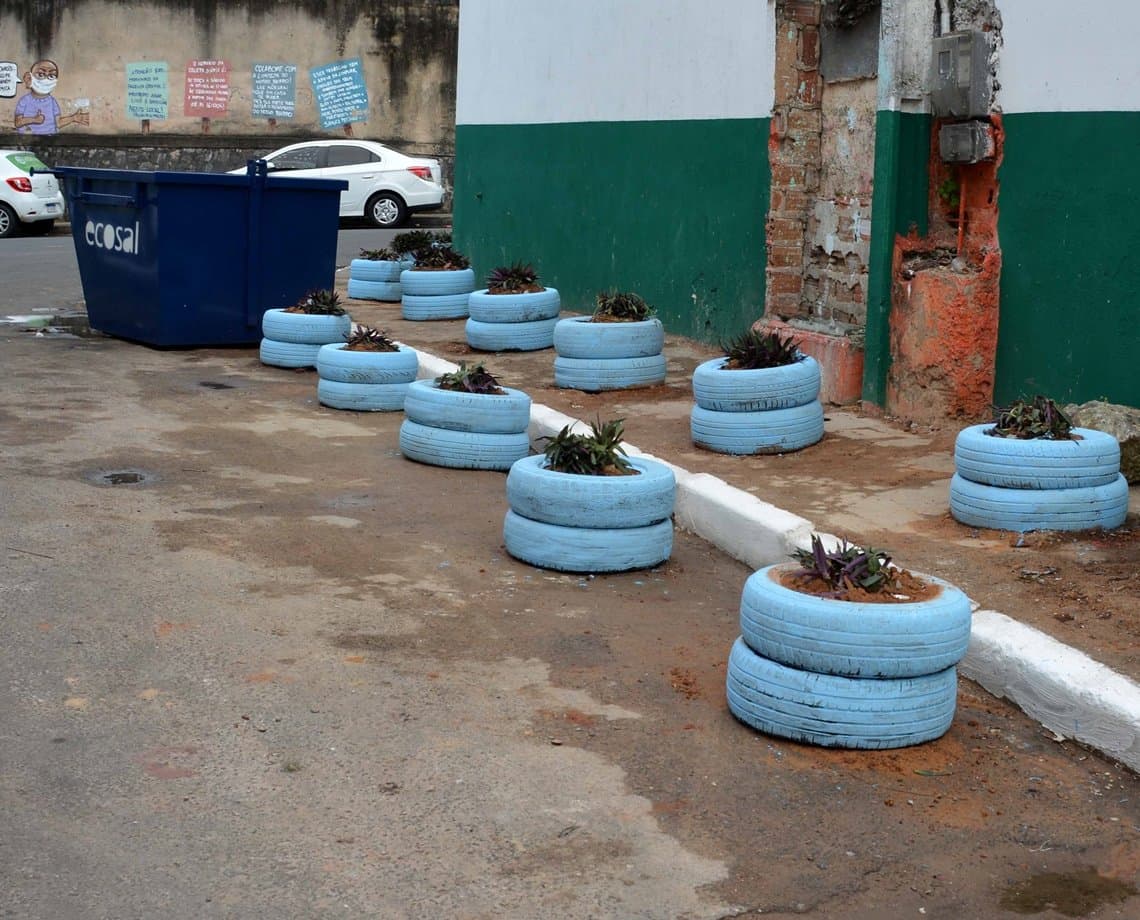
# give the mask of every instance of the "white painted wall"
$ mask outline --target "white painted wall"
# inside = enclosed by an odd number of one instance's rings
[[[1075,4],[1068,0],[998,0],[1004,45],[1000,53],[998,104],[1005,113],[1107,111],[1140,111],[1140,5],[1134,0],[1102,0],[1094,4]]]
[[[461,0],[459,24],[457,124],[487,125],[769,117],[774,103],[774,3],[770,0],[487,0]]]

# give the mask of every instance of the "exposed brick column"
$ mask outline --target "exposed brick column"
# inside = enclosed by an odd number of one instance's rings
[[[802,301],[807,253],[806,231],[812,204],[820,188],[822,111],[820,106],[821,80],[819,73],[820,25],[821,0],[776,0],[775,97],[769,144],[771,176],[770,207],[766,225],[768,255],[766,278],[767,297],[766,315],[786,317],[806,315],[808,311]]]

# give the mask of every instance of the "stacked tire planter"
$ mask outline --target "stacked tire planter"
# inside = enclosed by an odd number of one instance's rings
[[[463,318],[468,316],[468,301],[470,293],[475,289],[475,275],[471,268],[451,270],[437,270],[412,268],[401,271],[400,278],[402,317],[411,321],[424,321]]]
[[[794,363],[778,367],[754,369],[725,369],[726,356],[706,361],[695,367],[692,383],[696,403],[691,413],[691,437],[694,444],[711,451],[739,455],[783,453],[807,447],[821,440],[824,432],[824,413],[819,397],[821,375],[818,363],[809,355]]]
[[[628,458],[637,475],[602,476],[566,473],[548,469],[543,454],[520,459],[511,466],[506,487],[509,508],[504,519],[504,541],[507,551],[516,558],[541,568],[572,572],[614,572],[653,567],[669,558],[673,541],[672,516],[675,498],[675,475],[667,465],[645,458]]]
[[[395,352],[350,350],[342,343],[322,345],[317,353],[316,366],[319,375],[318,388],[318,399],[321,404],[332,408],[359,411],[402,411],[409,386],[415,379],[418,371],[418,355],[415,350],[402,346]]]
[[[555,349],[554,376],[556,386],[592,392],[649,386],[664,383],[666,376],[666,360],[663,353],[664,329],[657,317],[635,322],[593,322],[591,316],[576,316],[558,320],[554,327],[553,344]]]
[[[469,295],[468,305],[469,317],[465,329],[467,342],[473,349],[485,351],[533,351],[552,347],[554,340],[554,332],[561,306],[559,292],[552,287],[541,291],[512,294],[494,294],[485,289],[474,291]]]
[[[964,655],[969,641],[971,616],[969,599],[953,586],[927,575],[919,576],[942,589],[929,600],[895,604],[845,601],[800,593],[778,583],[779,575],[799,568],[792,563],[764,567],[748,578],[742,593],[740,623],[742,633],[731,648],[727,672],[728,709],[741,721],[767,734],[828,747],[878,749],[908,746],[935,739],[949,730],[956,707],[957,664]]]
[[[376,260],[357,258],[350,261],[347,295],[352,298],[396,303],[402,300],[401,273],[413,265],[415,261],[409,257],[404,260]]]
[[[1120,471],[1120,445],[1114,436],[1096,429],[1072,428],[1075,439],[1020,439],[994,436],[985,433],[995,427],[991,424],[969,426],[957,435],[954,452],[955,472],[950,485],[950,508],[953,518],[969,526],[1011,531],[1112,529],[1123,525],[1128,511],[1128,483]]]
[[[316,367],[319,350],[326,344],[343,343],[353,327],[350,315],[309,314],[288,312],[283,308],[271,308],[264,313],[262,321],[263,338],[260,344],[259,356],[262,363],[285,368],[297,368]]]
[[[404,456],[417,462],[452,468],[508,471],[512,464],[529,453],[530,396],[518,390],[504,387],[502,394],[472,393],[440,389],[435,380],[417,380],[409,385],[404,400],[405,418],[400,428],[399,445]]]

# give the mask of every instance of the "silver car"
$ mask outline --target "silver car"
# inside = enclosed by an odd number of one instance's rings
[[[407,156],[375,142],[360,140],[320,140],[292,144],[264,156],[271,174],[303,178],[339,179],[348,181],[348,188],[340,194],[340,217],[364,217],[377,227],[394,228],[403,225],[411,213],[440,209],[444,196],[440,163],[436,159]],[[230,174],[244,174],[246,169],[231,170]]]

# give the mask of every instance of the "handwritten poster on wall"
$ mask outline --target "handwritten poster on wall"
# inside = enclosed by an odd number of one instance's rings
[[[292,64],[266,63],[254,63],[252,73],[252,116],[279,119],[291,119],[295,117],[296,82],[297,66]]]
[[[139,62],[126,64],[126,105],[127,117],[135,119],[159,120],[168,118],[168,68],[166,62]]]
[[[11,98],[15,97],[20,80],[17,63],[12,62],[0,61],[0,98]]]
[[[339,61],[310,69],[310,78],[323,129],[330,129],[356,122],[367,121],[368,99],[360,58]]]
[[[189,117],[224,117],[228,109],[230,91],[229,66],[227,62],[215,60],[194,60],[187,64],[185,75],[183,113]]]

